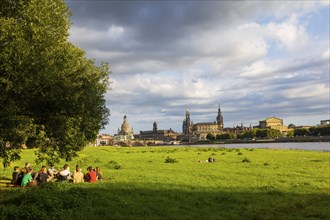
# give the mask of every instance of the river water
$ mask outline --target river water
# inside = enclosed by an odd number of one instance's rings
[[[201,147],[206,147],[227,148],[258,148],[279,149],[295,149],[306,150],[325,151],[330,152],[330,142],[296,142],[292,143],[244,143],[224,144],[220,144],[200,145],[181,145],[179,146],[186,147],[192,147],[196,146]]]

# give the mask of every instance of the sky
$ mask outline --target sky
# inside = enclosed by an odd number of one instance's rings
[[[258,125],[260,120],[273,116],[284,119],[284,125],[316,125],[330,117],[329,95],[330,91],[329,80],[329,13],[330,1],[184,1],[147,1],[65,0],[72,13],[69,41],[86,51],[86,57],[95,59],[97,66],[102,62],[109,62],[112,73],[110,75],[111,83],[109,91],[105,95],[107,105],[111,112],[108,125],[100,133],[115,134],[122,123],[125,114],[135,134],[143,130],[151,130],[155,120],[159,129],[171,129],[182,133],[182,122],[188,109],[193,123],[216,121],[218,107],[220,103],[225,128],[240,125],[253,126]]]

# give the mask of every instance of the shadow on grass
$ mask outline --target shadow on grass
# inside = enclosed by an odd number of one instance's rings
[[[12,189],[9,198],[0,200],[0,213],[1,219],[120,219],[330,219],[330,214],[328,210],[330,196],[325,194],[298,194],[286,193],[269,189],[261,189],[256,192],[242,192],[221,189],[203,192],[203,189],[180,189],[176,186],[151,184],[138,186],[133,184],[111,184],[107,183],[95,184],[84,183],[76,185],[69,183],[50,183],[39,187]]]

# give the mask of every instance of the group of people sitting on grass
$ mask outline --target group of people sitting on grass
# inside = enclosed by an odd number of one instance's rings
[[[15,166],[13,171],[12,176],[11,184],[15,186],[35,186],[39,185],[43,183],[57,181],[63,181],[67,180],[74,183],[89,182],[93,182],[102,181],[103,178],[102,173],[99,167],[96,167],[94,170],[92,166],[87,167],[87,173],[84,174],[79,166],[77,165],[73,173],[71,173],[68,164],[65,164],[61,170],[56,170],[52,164],[48,170],[46,166],[42,166],[40,170],[36,172],[30,167],[30,163],[26,163],[24,167],[20,171],[18,166]]]

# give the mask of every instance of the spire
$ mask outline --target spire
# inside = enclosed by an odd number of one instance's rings
[[[153,127],[153,132],[156,133],[157,133],[158,129],[156,120],[155,122],[154,120]]]
[[[221,112],[220,103],[219,101],[218,106],[218,111],[217,120],[218,128],[219,130],[223,129],[223,117]]]

